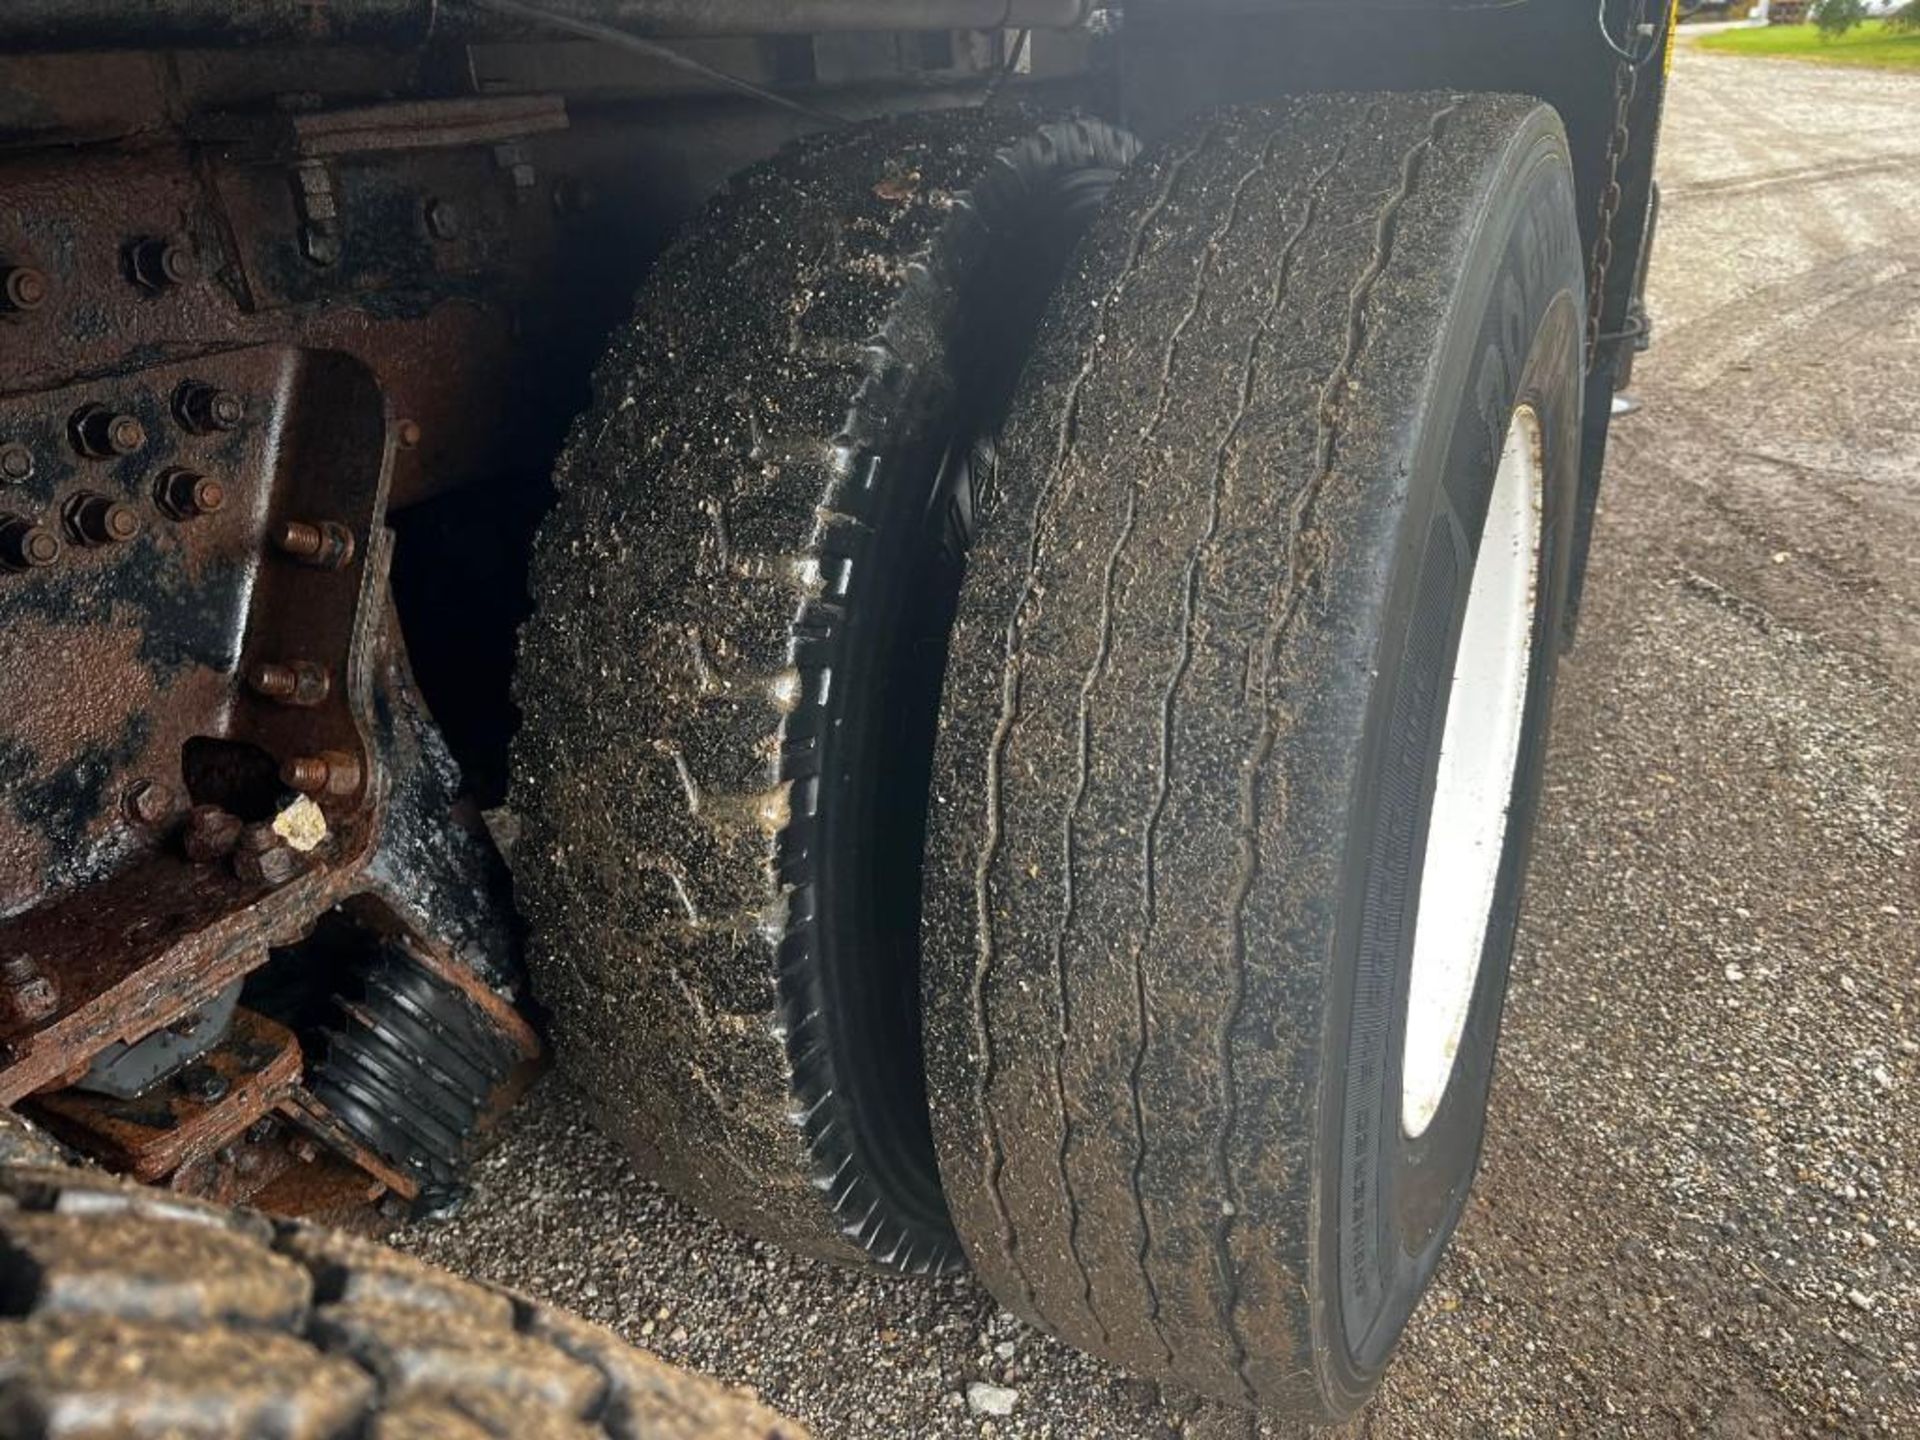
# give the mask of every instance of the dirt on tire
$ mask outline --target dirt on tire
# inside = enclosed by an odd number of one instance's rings
[[[740,176],[657,265],[557,468],[558,499],[533,558],[537,611],[522,637],[515,806],[525,825],[515,858],[537,992],[553,1012],[558,1059],[599,1102],[606,1123],[672,1188],[753,1233],[831,1258],[923,1273],[959,1264],[928,1136],[917,1040],[918,855],[937,668],[922,702],[890,675],[919,633],[898,617],[943,584],[938,564],[916,568],[943,468],[940,447],[991,369],[1017,373],[1019,356],[986,341],[1020,276],[1052,279],[1030,227],[1073,206],[1067,179],[1108,179],[1131,145],[1102,123],[975,110],[855,126],[802,144]],[[924,712],[923,734],[896,738],[897,714]]]
[[[1574,464],[1581,266],[1559,122],[1523,97],[1408,94],[1309,97],[1201,118],[1148,153],[1116,192],[1057,302],[1005,434],[1001,513],[981,531],[952,640],[928,857],[925,981],[930,1091],[948,1196],[977,1272],[1007,1307],[1095,1353],[1208,1394],[1304,1416],[1351,1410],[1371,1377],[1325,1339],[1336,1248],[1319,1229],[1344,1146],[1323,1134],[1354,1059],[1344,996],[1360,963],[1344,909],[1372,883],[1354,848],[1377,858],[1392,827],[1355,797],[1403,792],[1374,771],[1367,738],[1383,695],[1430,692],[1457,597],[1454,529],[1434,530],[1442,561],[1422,567],[1433,506],[1450,507],[1451,471],[1419,449],[1428,433],[1454,437],[1490,480],[1512,400],[1503,396],[1484,444],[1478,411],[1496,383],[1480,370],[1489,301],[1456,276],[1545,232],[1518,351],[1495,368],[1513,388],[1537,342],[1553,357],[1553,450],[1569,482]],[[1438,645],[1403,640],[1398,596],[1418,571],[1423,616],[1440,615]],[[1471,1171],[1478,1117],[1467,1117],[1444,1164]],[[1390,742],[1432,759],[1438,729]],[[1542,210],[1501,210],[1525,186]],[[1547,511],[1571,525],[1565,485]],[[1388,993],[1400,953],[1383,940]]]
[[[463,1280],[366,1239],[123,1184],[64,1168],[18,1163],[0,1166],[0,1433],[26,1440],[123,1440],[191,1436],[198,1440],[325,1440],[348,1435],[394,1440],[801,1440],[805,1433],[744,1396],[631,1349],[606,1330],[496,1288]]]

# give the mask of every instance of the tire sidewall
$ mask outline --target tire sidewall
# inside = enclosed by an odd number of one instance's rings
[[[1574,523],[1581,408],[1581,275],[1566,143],[1556,118],[1543,107],[1504,150],[1485,206],[1464,245],[1467,256],[1414,420],[1404,502],[1387,569],[1374,686],[1367,706],[1334,941],[1334,1002],[1328,1008],[1321,1113],[1323,1167],[1317,1182],[1318,1323],[1323,1389],[1335,1414],[1350,1410],[1376,1383],[1460,1216],[1477,1165],[1505,988],[1542,770],[1560,620],[1566,602]],[[1457,1058],[1440,1108],[1417,1141],[1402,1136],[1399,1101],[1418,876],[1433,799],[1444,702],[1433,705],[1423,733],[1432,736],[1411,810],[1387,803],[1395,712],[1409,702],[1407,660],[1423,605],[1440,584],[1427,574],[1439,545],[1450,542],[1456,563],[1437,677],[1429,659],[1424,679],[1444,687],[1453,667],[1481,530],[1511,414],[1521,403],[1533,404],[1541,423],[1543,510],[1529,680],[1511,807],[1490,920]],[[1386,854],[1408,856],[1405,893],[1384,940],[1367,902]]]

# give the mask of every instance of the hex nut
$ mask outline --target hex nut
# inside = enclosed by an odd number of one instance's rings
[[[63,509],[62,518],[69,539],[82,546],[103,546],[123,544],[135,538],[142,528],[139,515],[129,506],[97,493],[82,492],[70,498]]]
[[[129,455],[139,450],[146,442],[145,426],[133,415],[115,412],[105,405],[95,403],[82,406],[69,420],[69,434],[75,450],[88,459],[106,459]]]
[[[156,292],[192,281],[198,276],[198,266],[190,249],[180,241],[163,237],[141,239],[128,247],[127,260],[129,270],[135,282],[144,288]]]
[[[202,434],[230,431],[237,428],[245,419],[245,401],[239,394],[212,384],[189,380],[177,388],[173,400],[173,411],[178,422],[191,433]]]

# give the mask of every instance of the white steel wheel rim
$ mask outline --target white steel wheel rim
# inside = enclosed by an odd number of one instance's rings
[[[1481,536],[1449,692],[1421,877],[1413,946],[1402,1064],[1401,1127],[1409,1140],[1422,1136],[1438,1111],[1449,1085],[1476,986],[1501,869],[1529,686],[1538,595],[1543,463],[1540,418],[1531,406],[1520,405],[1510,419]]]

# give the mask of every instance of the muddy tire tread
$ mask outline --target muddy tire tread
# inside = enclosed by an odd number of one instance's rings
[[[523,635],[517,694],[524,718],[516,753],[517,889],[531,925],[536,990],[554,1013],[558,1056],[649,1172],[705,1210],[793,1249],[915,1273],[949,1272],[962,1262],[926,1156],[925,1204],[890,1209],[849,1138],[854,1132],[817,990],[820,745],[849,611],[862,603],[865,565],[854,560],[892,478],[881,460],[911,398],[946,385],[937,341],[954,308],[955,277],[973,266],[1024,166],[1112,152],[1117,134],[1098,122],[1007,111],[899,119],[806,142],[736,178],[655,267],[555,473],[559,500],[536,545],[533,585],[540,605]]]
[[[194,1435],[329,1440],[432,1435],[622,1440],[801,1440],[805,1432],[741,1394],[632,1350],[611,1333],[503,1290],[452,1276],[366,1239],[123,1184],[63,1167],[0,1166],[0,1432],[26,1440]]]
[[[1318,1014],[1322,974],[1256,975],[1247,953],[1277,943],[1271,921],[1251,934],[1250,897],[1306,932],[1336,836],[1301,861],[1290,891],[1262,846],[1289,800],[1291,697],[1313,689],[1328,649],[1293,633],[1324,624],[1324,563],[1364,473],[1386,443],[1377,392],[1420,372],[1405,340],[1442,313],[1448,296],[1419,255],[1451,239],[1482,157],[1472,142],[1518,113],[1511,97],[1313,96],[1196,121],[1149,152],[1120,183],[1058,295],[1003,444],[1006,505],[973,557],[951,652],[928,862],[925,980],[931,1098],[950,1204],[976,1270],[1003,1303],[1076,1344],[1140,1372],[1248,1403],[1319,1414],[1323,1405],[1306,1336],[1302,1252],[1263,1230],[1260,1213],[1308,1210],[1309,1179],[1284,1126],[1246,1112],[1241,1080],[1254,1073],[1264,1093],[1316,1053],[1324,1037],[1263,1017]],[[1209,837],[1219,878],[1166,867],[1164,841],[1201,830]],[[1221,769],[1236,778],[1232,823],[1202,813],[1220,798],[1183,779]],[[1228,240],[1253,224],[1272,236],[1262,273]],[[1241,705],[1220,705],[1226,651],[1245,665]],[[1090,935],[1086,916],[1138,910],[1138,920]],[[1236,707],[1253,715],[1230,747],[1220,737]],[[1212,1196],[1210,1223],[1182,1212],[1192,1195]],[[1112,837],[1126,836],[1136,868],[1120,874]],[[1174,962],[1186,941],[1200,954],[1190,969]],[[1411,224],[1413,262],[1398,248]]]

